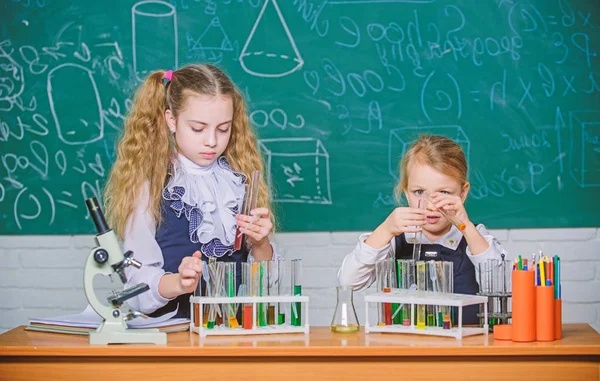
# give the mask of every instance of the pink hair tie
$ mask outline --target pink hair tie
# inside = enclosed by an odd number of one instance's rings
[[[173,74],[173,70],[169,70],[164,73],[164,77],[163,78],[168,80],[169,82],[172,81]]]

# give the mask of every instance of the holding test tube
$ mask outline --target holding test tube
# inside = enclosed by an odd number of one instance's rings
[[[249,193],[247,188],[246,198],[244,203],[242,207],[242,214],[249,215],[253,209],[257,207],[258,194],[260,181],[260,171],[256,170],[252,173],[250,188]],[[240,250],[242,245],[243,237],[244,234],[250,226],[260,218],[257,214],[255,217],[254,214],[249,224],[242,231],[238,226],[236,233],[234,247],[235,250]]]
[[[416,261],[420,259],[421,248],[422,238],[422,231],[418,231],[420,232],[415,233],[415,240],[413,246],[413,250],[412,261]],[[419,197],[417,206],[420,210],[425,208],[425,200],[424,200],[420,198]]]
[[[444,210],[440,208],[436,208],[437,211],[460,230],[462,231],[466,228],[466,224],[464,223],[454,215],[455,214],[445,212]],[[426,193],[425,195],[427,199],[430,203],[434,204],[434,202],[430,196],[430,195]]]

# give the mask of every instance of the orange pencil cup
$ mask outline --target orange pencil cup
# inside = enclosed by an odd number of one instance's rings
[[[562,299],[556,299],[554,300],[555,306],[555,311],[554,309],[555,317],[554,323],[555,327],[554,331],[555,337],[555,339],[558,340],[562,338]]]
[[[537,341],[553,341],[555,338],[555,309],[554,286],[536,286],[536,335]]]
[[[530,342],[536,340],[536,298],[534,282],[535,271],[527,271],[517,270],[512,272],[512,340],[519,342]]]

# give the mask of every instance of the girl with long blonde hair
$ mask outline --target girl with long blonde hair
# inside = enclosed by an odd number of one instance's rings
[[[110,173],[105,191],[105,206],[109,223],[123,240],[124,249],[133,251],[136,259],[143,263],[142,268],[128,270],[128,287],[142,282],[150,285],[150,290],[127,301],[135,310],[157,316],[177,310],[177,316],[189,317],[189,295],[195,290],[202,275],[202,260],[212,256],[221,261],[235,261],[238,265],[238,278],[241,273],[239,263],[250,260],[267,260],[280,258],[269,238],[275,221],[270,205],[268,186],[261,175],[258,196],[258,207],[250,211],[251,216],[241,214],[247,181],[255,169],[263,173],[263,163],[257,148],[257,141],[248,119],[244,100],[239,90],[222,70],[209,64],[187,65],[175,71],[157,71],[149,75],[136,93],[132,109],[125,122],[124,132],[118,144],[117,157]],[[246,230],[246,239],[239,251],[234,248],[237,227]]]

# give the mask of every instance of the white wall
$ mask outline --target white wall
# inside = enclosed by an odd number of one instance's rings
[[[17,326],[27,324],[29,319],[81,312],[87,304],[83,291],[83,265],[90,250],[94,245],[93,236],[0,236],[0,333]],[[548,255],[558,254],[561,258],[563,286],[563,322],[568,323],[590,323],[598,330],[600,326],[600,229],[594,228],[578,229],[548,229],[496,230],[491,232],[503,243],[511,258],[519,254],[529,255],[541,249]],[[275,239],[287,259],[302,258],[304,274],[303,292],[310,297],[310,325],[329,325],[336,302],[335,290],[337,270],[344,256],[352,250],[358,237],[358,232],[319,232],[315,233],[278,233]],[[360,323],[364,322],[363,293],[354,296]],[[107,277],[104,282],[99,281],[99,290],[110,290]],[[118,280],[114,287],[121,286]]]

